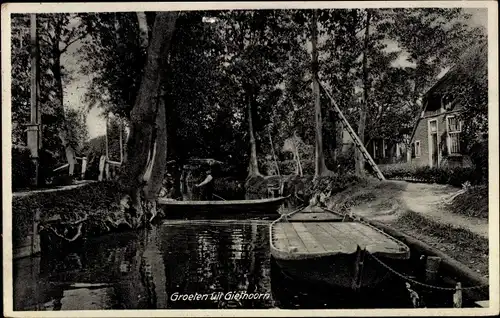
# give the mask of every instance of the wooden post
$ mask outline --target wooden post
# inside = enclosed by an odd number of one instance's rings
[[[85,157],[82,157],[82,166],[81,179],[83,180],[85,179],[85,175],[87,166],[87,157],[83,156]]]
[[[32,185],[36,187],[39,183],[39,155],[38,150],[40,149],[39,134],[39,115],[40,117],[38,106],[38,84],[39,80],[38,63],[39,65],[38,56],[39,58],[38,46],[37,25],[36,14],[30,14],[30,26],[31,48],[31,112],[30,123],[27,129],[27,143],[31,153],[31,158],[34,164],[34,170],[35,168],[34,176],[31,181]]]
[[[428,256],[426,260],[425,272],[425,276],[426,282],[431,283],[436,281],[441,261],[441,257],[432,256]]]
[[[32,229],[32,238],[31,251],[31,255],[33,255],[38,254],[41,250],[40,239],[38,231],[38,227],[40,220],[40,209],[36,209],[35,212],[33,220]]]
[[[364,261],[366,249],[359,246],[357,248],[355,267],[355,272],[353,276],[353,290],[357,292],[360,290],[362,283],[362,278],[364,266]]]
[[[99,173],[98,180],[101,181],[102,181],[104,177],[104,173],[106,161],[106,156],[102,155],[100,158],[99,167]]]
[[[462,293],[461,284],[459,281],[456,285],[456,291],[453,296],[453,304],[454,308],[462,308]]]
[[[106,180],[110,180],[111,179],[110,176],[110,165],[106,157],[105,166],[105,178]]]

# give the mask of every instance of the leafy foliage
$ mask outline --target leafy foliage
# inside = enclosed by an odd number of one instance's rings
[[[89,36],[80,49],[82,68],[82,74],[91,77],[90,87],[85,96],[85,101],[89,107],[100,107],[121,117],[128,118],[135,101],[146,56],[146,51],[141,47],[140,34],[136,12],[117,12],[113,13],[85,14],[82,18],[82,22],[89,31]]]
[[[64,68],[61,63],[61,56],[66,53],[72,44],[82,39],[86,35],[86,31],[79,23],[78,17],[73,14],[38,14],[37,19],[37,31],[39,39],[39,49],[40,93],[39,105],[42,116],[42,143],[44,148],[54,154],[55,158],[62,161],[64,152],[59,135],[60,130],[67,125],[72,133],[69,137],[70,143],[77,148],[81,146],[87,135],[86,121],[86,114],[70,107],[68,111],[63,105],[64,85],[71,80],[71,70]],[[12,78],[12,116],[13,126],[12,135],[14,144],[25,145],[25,126],[30,120],[30,98],[31,50],[29,29],[30,25],[29,14],[17,14],[12,16]]]
[[[229,11],[198,11],[182,12],[178,18],[167,70],[168,75],[163,83],[167,103],[168,157],[182,161],[190,157],[212,157],[243,170],[249,161],[247,104],[250,99],[258,157],[264,157],[271,154],[269,134],[279,160],[288,160],[282,148],[286,140],[296,134],[307,145],[314,145],[314,118],[311,86],[310,29],[312,10],[261,10],[249,11],[233,10]],[[468,16],[459,9],[371,9],[370,31],[366,49],[364,35],[367,9],[318,10],[319,76],[355,130],[357,129],[363,87],[362,56],[367,53],[369,94],[365,139],[386,138],[401,141],[411,128],[419,108],[418,99],[435,80],[436,76],[453,63],[470,42],[482,37],[480,29],[467,27]],[[99,107],[128,120],[136,96],[146,55],[137,13],[101,13],[72,15],[49,15],[45,17],[49,32],[55,32],[58,25],[64,26],[61,30],[61,50],[75,38],[84,42],[80,50],[82,73],[92,80],[84,102],[90,107]],[[15,140],[23,141],[20,123],[28,120],[29,106],[28,67],[13,79],[14,130]],[[339,152],[339,125],[331,125],[336,118],[331,112],[330,102],[322,96],[324,145],[328,167],[337,167],[342,156]],[[55,89],[48,87],[42,89],[45,107],[47,143],[57,150],[58,139],[47,136],[56,134],[62,116],[56,109],[55,100],[46,93]],[[16,49],[14,68],[29,64],[29,52],[21,49],[29,42],[26,32],[13,37],[13,50]],[[468,86],[471,93],[464,95],[484,98],[487,84],[479,82]],[[479,112],[474,101],[479,98],[470,98],[470,117],[476,116]],[[147,11],[146,16],[150,35],[155,14]],[[50,38],[43,40],[42,55],[48,53]],[[42,62],[42,69],[51,70],[51,61]],[[49,71],[42,71],[47,80],[43,83],[51,83]],[[212,23],[204,22],[204,17],[211,17]],[[62,72],[62,77],[68,79],[69,73]],[[25,19],[15,23],[28,25]],[[478,123],[486,127],[483,119]]]

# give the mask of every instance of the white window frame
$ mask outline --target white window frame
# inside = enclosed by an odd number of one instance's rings
[[[431,118],[433,119],[428,119],[428,151],[429,167],[433,167],[432,157],[431,140],[431,124],[432,122],[436,122],[436,133],[438,137],[438,140],[439,140],[439,122],[438,122],[437,118]],[[439,141],[438,142],[438,145],[435,146],[438,148],[437,155],[438,153],[438,159],[437,157],[438,162],[438,166],[440,165],[441,161],[441,154],[439,150]]]
[[[415,143],[415,158],[420,158],[421,156],[421,142],[420,140],[416,140]]]
[[[441,100],[441,107],[444,112],[451,110],[453,108],[454,100],[452,99],[451,98],[447,104],[445,101],[445,100],[447,97],[451,97],[450,93],[446,93],[442,95]]]
[[[450,115],[446,116],[446,123],[447,143],[447,147],[448,153],[449,155],[454,154],[459,154],[461,153],[460,144],[460,135],[462,132],[462,122],[457,116],[453,115]],[[458,152],[454,153],[452,153],[451,136],[451,134],[457,134],[458,136]],[[457,121],[459,127],[458,130],[450,133],[449,120],[455,118]]]

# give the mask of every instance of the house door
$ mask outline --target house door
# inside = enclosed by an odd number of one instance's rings
[[[431,133],[431,167],[437,167],[438,165],[438,142],[437,133],[433,133],[432,135]]]
[[[438,167],[439,161],[439,148],[438,143],[437,124],[437,120],[432,120],[430,121],[429,122],[429,144],[430,166],[433,167]]]

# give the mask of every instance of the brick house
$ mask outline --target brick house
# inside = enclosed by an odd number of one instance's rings
[[[422,98],[422,110],[411,135],[410,147],[408,154],[409,161],[412,165],[419,166],[442,167],[471,166],[470,158],[465,153],[465,146],[461,137],[463,123],[459,117],[462,107],[460,99],[453,97],[452,90],[456,91],[457,86],[465,83],[473,77],[483,80],[487,79],[487,44],[475,46],[464,54],[460,61],[445,74]]]

